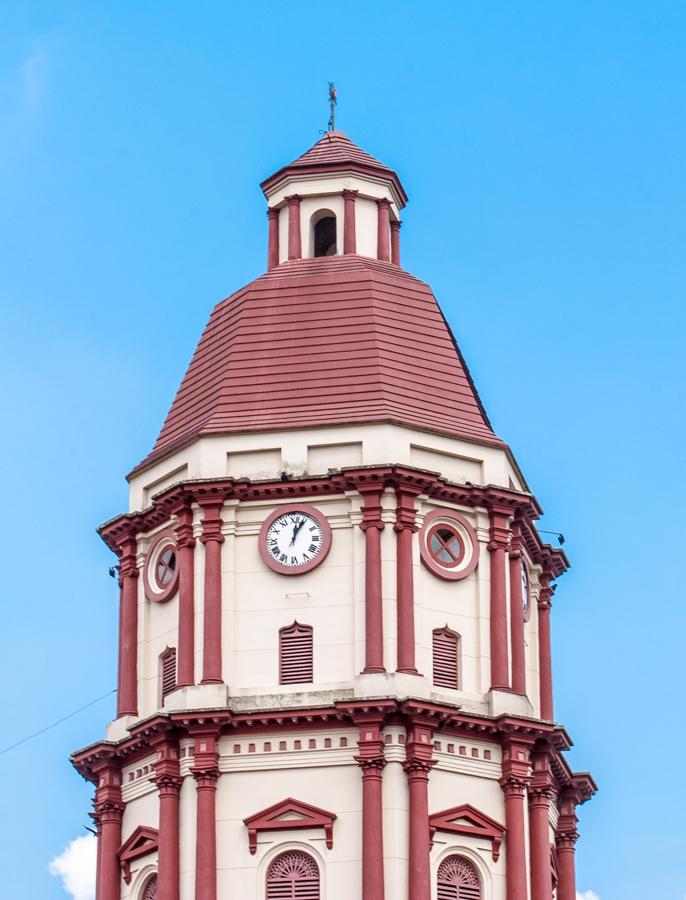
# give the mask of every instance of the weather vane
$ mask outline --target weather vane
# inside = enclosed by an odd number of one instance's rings
[[[328,131],[335,131],[335,107],[337,104],[337,96],[334,82],[329,81],[329,93],[330,113],[330,117],[328,123]]]

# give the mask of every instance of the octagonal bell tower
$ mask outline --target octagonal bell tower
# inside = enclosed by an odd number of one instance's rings
[[[555,582],[569,564],[563,552],[543,542],[534,524],[541,511],[508,447],[493,431],[458,345],[429,287],[400,268],[399,213],[408,200],[399,177],[334,130],[261,184],[268,203],[268,272],[216,305],[151,453],[130,474],[130,509],[102,526],[99,533],[118,558],[120,613],[117,717],[101,741],[74,754],[74,766],[95,785],[94,816],[98,832],[97,900],[460,900],[575,900],[576,808],[596,790],[590,774],[572,772],[563,755],[571,743],[553,713],[550,618]]]

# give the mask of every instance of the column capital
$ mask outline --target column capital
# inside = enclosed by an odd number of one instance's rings
[[[280,209],[276,207],[267,207],[266,214],[268,219],[276,219],[279,217]]]
[[[370,528],[375,528],[380,531],[384,529],[384,523],[381,518],[382,510],[381,503],[381,499],[384,489],[383,485],[365,486],[359,485],[357,489],[364,499],[363,511],[363,519],[360,525],[361,530],[366,531]]]
[[[385,208],[390,211],[391,206],[390,201],[386,198],[381,198],[376,200],[377,207],[381,208]]]
[[[342,190],[342,195],[344,199],[350,201],[354,201],[358,195],[359,191],[346,188]]]
[[[178,550],[186,548],[191,549],[195,546],[195,540],[193,532],[193,511],[189,501],[175,509],[177,516],[177,522],[174,528]]]
[[[548,577],[544,575],[539,578],[540,587],[537,605],[539,610],[550,610],[552,607],[552,598],[556,589],[556,584],[550,584]]]
[[[302,199],[301,195],[295,194],[284,197],[289,207],[299,205]]]
[[[223,507],[223,500],[218,500],[214,499],[211,501],[199,502],[204,511],[202,526],[203,530],[200,539],[201,543],[206,544],[209,542],[223,543],[225,539],[221,532],[222,524],[221,511]]]
[[[392,230],[397,231],[399,231],[402,225],[402,221],[398,219],[393,219],[395,220],[391,220],[390,226]]]
[[[511,774],[506,774],[498,781],[506,797],[515,797],[524,798],[529,782],[528,778],[518,776]]]

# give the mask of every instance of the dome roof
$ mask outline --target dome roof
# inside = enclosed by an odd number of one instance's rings
[[[391,422],[481,443],[504,446],[494,434],[460,351],[429,287],[397,266],[366,257],[351,255],[288,261],[247,285],[215,307],[151,454],[142,462],[141,467],[200,436],[360,423]]]
[[[283,167],[260,184],[262,191],[268,196],[272,189],[289,175],[320,174],[348,170],[390,181],[396,189],[402,207],[407,203],[407,196],[396,173],[357,146],[342,131],[327,132],[307,151],[291,163]]]

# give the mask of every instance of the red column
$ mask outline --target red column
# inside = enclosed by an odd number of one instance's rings
[[[137,715],[137,676],[138,610],[138,571],[136,559],[137,542],[135,536],[127,536],[121,544],[122,551],[119,566],[120,604],[119,627],[119,642],[117,716]]]
[[[177,550],[179,569],[179,615],[177,661],[177,683],[179,687],[193,685],[195,681],[194,663],[195,649],[195,612],[194,585],[195,573],[194,569],[195,541],[193,534],[193,513],[189,502],[177,510],[178,520],[176,528]]]
[[[533,776],[529,791],[530,862],[531,876],[531,900],[552,900],[551,845],[549,831],[549,805],[553,792],[547,749],[536,751],[533,755]]]
[[[157,748],[157,756],[155,764],[155,775],[152,781],[157,785],[159,793],[158,876],[158,900],[179,900],[179,803],[182,780],[180,776],[178,742],[165,739]]]
[[[196,735],[192,773],[196,781],[197,803],[196,844],[196,877],[195,900],[216,900],[217,894],[216,835],[216,797],[217,781],[219,777],[217,742],[217,734],[213,732],[204,732]]]
[[[95,801],[95,814],[99,823],[97,880],[96,885],[96,900],[120,900],[121,890],[121,874],[118,854],[122,841],[122,818],[124,807],[121,796],[121,776],[118,769],[107,767],[100,772]]]
[[[268,271],[278,266],[279,262],[279,219],[280,209],[271,207],[267,209],[268,223]]]
[[[360,527],[365,532],[365,664],[364,673],[385,672],[383,645],[383,615],[381,553],[381,532],[384,527],[381,517],[380,499],[384,487],[375,485],[367,489],[363,486],[357,486],[364,498],[363,520]]]
[[[415,498],[420,490],[413,491],[403,484],[396,488],[397,502],[395,530],[397,535],[396,545],[397,555],[397,671],[412,674],[418,674],[415,664],[415,639],[413,573],[413,534],[417,531],[416,520]]]
[[[344,254],[356,254],[356,219],[355,215],[356,209],[355,204],[358,190],[343,190],[344,206],[344,237],[343,250]]]
[[[401,220],[394,220],[390,222],[391,234],[391,263],[397,266],[400,266],[400,236]]]
[[[430,726],[412,722],[408,731],[405,768],[407,774],[409,795],[409,843],[408,852],[409,864],[408,879],[409,885],[408,900],[431,900],[430,856],[431,842],[429,823],[428,798],[428,782],[429,772],[432,766],[432,731]]]
[[[381,730],[384,720],[380,718],[355,719],[360,729],[358,745],[360,751],[356,759],[362,771],[362,900],[384,900],[384,865],[382,779],[385,762]]]
[[[539,658],[540,704],[540,718],[550,721],[554,721],[551,651],[550,622],[551,599],[555,588],[551,585],[547,576],[543,575],[541,579],[540,593],[538,601],[538,636]]]
[[[505,555],[509,546],[510,534],[508,526],[509,509],[494,506],[490,508],[490,540],[488,547],[490,554],[490,641],[491,663],[491,689],[508,690],[510,686],[508,655],[507,606],[505,564]]]
[[[507,741],[503,747],[503,775],[500,782],[505,798],[506,832],[506,900],[528,900],[525,825],[525,811],[524,807],[526,790],[528,784],[529,754],[527,747],[522,744]]]
[[[560,812],[556,832],[556,844],[558,877],[557,896],[558,900],[576,900],[575,857],[575,846],[578,839],[577,825],[576,806],[580,799],[578,794],[572,787],[563,791],[560,800]]]
[[[204,510],[203,531],[200,539],[205,548],[203,655],[203,684],[222,683],[222,645],[221,546],[224,540],[221,530],[222,523],[221,512],[223,501],[214,499],[210,501],[199,501]]]
[[[377,200],[378,216],[378,228],[377,255],[380,260],[390,261],[390,202],[386,199]]]
[[[515,525],[513,532],[513,539],[509,557],[510,591],[510,617],[512,657],[512,689],[516,694],[526,694],[526,685],[523,600],[522,591],[522,564],[519,526]]]
[[[286,198],[288,206],[288,260],[299,259],[302,257],[300,210],[301,197],[297,195],[292,195]]]

